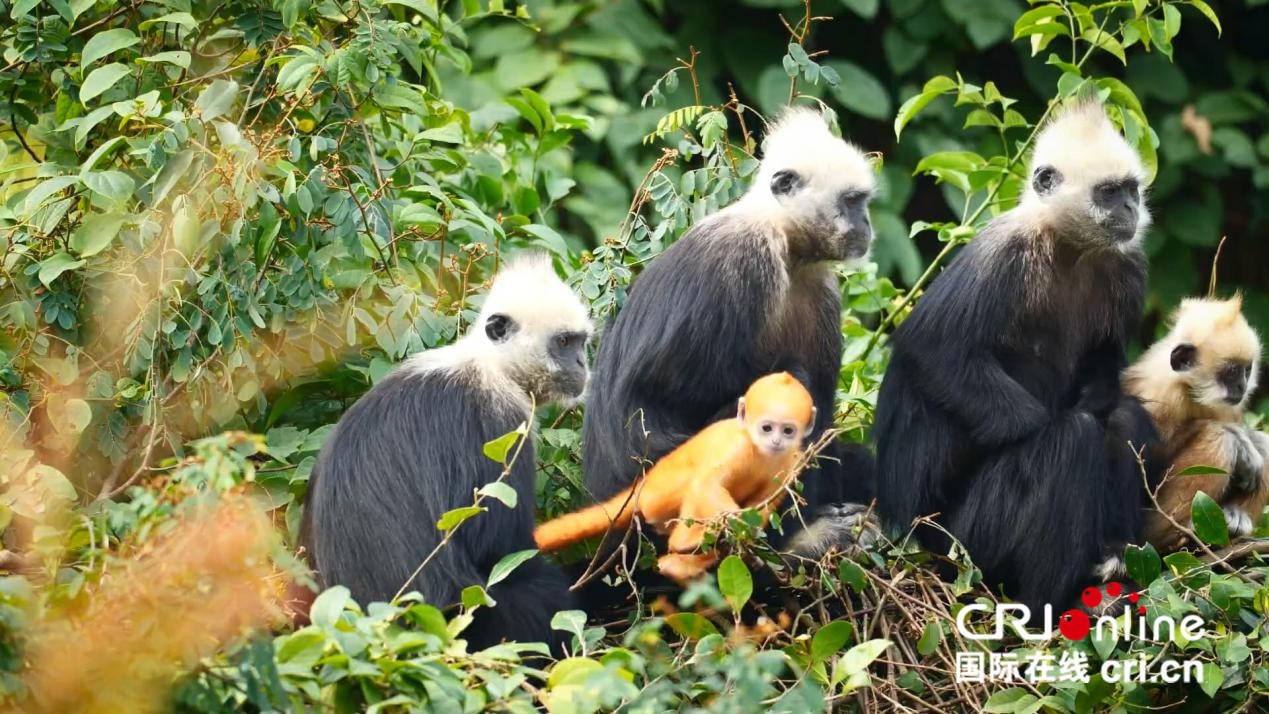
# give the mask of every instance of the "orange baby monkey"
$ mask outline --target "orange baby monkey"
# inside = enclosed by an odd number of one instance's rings
[[[804,437],[808,434],[817,414],[810,393],[787,372],[766,375],[753,383],[738,403],[737,417],[711,424],[657,462],[635,485],[602,503],[541,524],[533,534],[540,551],[550,552],[601,533],[628,525],[635,514],[662,532],[669,530],[669,553],[661,557],[657,565],[662,573],[681,582],[696,576],[715,563],[715,556],[691,553],[702,545],[707,521],[721,514],[759,507],[764,524],[779,502],[783,488],[795,477]]]

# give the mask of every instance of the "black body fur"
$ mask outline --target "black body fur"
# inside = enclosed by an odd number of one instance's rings
[[[444,512],[472,504],[474,490],[497,479],[503,467],[482,455],[482,445],[513,430],[532,416],[525,407],[484,388],[473,368],[417,373],[405,367],[386,377],[348,410],[324,445],[311,477],[302,538],[323,585],[344,584],[360,604],[389,600],[443,538],[435,524]],[[451,538],[406,590],[419,590],[427,602],[441,608],[457,603],[464,586],[485,584],[493,566],[507,553],[533,548],[535,455],[532,441],[524,443],[506,482],[517,491],[517,508],[511,509],[491,498],[483,501],[488,510],[462,523]],[[540,557],[534,557],[489,591],[497,606],[478,608],[472,624],[462,634],[473,651],[507,640],[548,642],[558,651],[562,635],[549,627],[554,612],[573,606],[564,576]]]
[[[893,527],[905,533],[915,518],[940,512],[938,522],[962,542],[991,585],[1001,585],[1007,595],[1034,608],[1046,602],[1063,607],[1090,581],[1096,565],[1136,538],[1144,487],[1136,456],[1127,442],[1141,448],[1155,441],[1154,426],[1139,401],[1120,392],[1118,376],[1125,362],[1124,343],[1140,318],[1146,286],[1146,264],[1141,251],[1069,247],[1053,236],[1030,232],[1008,214],[992,221],[935,282],[894,335],[894,353],[882,386],[877,413],[879,512]],[[926,546],[945,553],[947,537],[933,528],[918,528],[917,535]]]

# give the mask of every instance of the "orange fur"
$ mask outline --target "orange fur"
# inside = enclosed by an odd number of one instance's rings
[[[1261,349],[1259,338],[1242,316],[1240,295],[1227,300],[1185,299],[1175,315],[1171,333],[1153,346],[1124,375],[1124,389],[1141,399],[1158,426],[1169,471],[1156,496],[1161,509],[1148,512],[1143,535],[1159,549],[1170,550],[1183,546],[1185,535],[1173,526],[1167,516],[1184,526],[1189,524],[1193,498],[1201,490],[1227,510],[1242,511],[1254,523],[1269,503],[1269,467],[1262,472],[1258,487],[1246,492],[1232,488],[1230,473],[1235,470],[1236,439],[1230,431],[1243,428],[1246,400],[1254,390]],[[1233,404],[1221,400],[1216,373],[1232,360],[1252,365],[1252,376],[1242,400]],[[1197,356],[1194,366],[1178,372],[1169,362],[1169,353],[1179,345],[1193,345]],[[1224,469],[1227,474],[1176,475],[1195,465]],[[1247,428],[1246,432],[1255,444],[1265,445],[1269,441]]]
[[[804,387],[788,373],[775,373],[755,380],[740,402],[738,417],[711,424],[656,463],[634,486],[601,503],[541,524],[533,535],[540,550],[551,552],[614,528],[626,527],[636,513],[652,527],[668,532],[670,554],[662,557],[662,573],[683,581],[699,574],[714,563],[712,556],[688,555],[703,542],[706,521],[721,514],[760,506],[764,523],[779,502],[781,490],[796,476],[795,466],[802,452],[801,443],[814,421],[814,402]],[[763,447],[763,425],[792,426],[795,431],[785,447],[769,453]]]

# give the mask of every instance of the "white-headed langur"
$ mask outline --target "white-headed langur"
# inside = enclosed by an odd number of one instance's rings
[[[754,183],[740,199],[702,220],[662,253],[638,276],[625,305],[604,332],[596,359],[594,398],[584,413],[584,479],[593,496],[602,501],[631,486],[645,469],[712,422],[734,416],[736,401],[758,377],[787,370],[811,392],[818,415],[810,437],[814,441],[832,422],[842,352],[841,295],[833,263],[866,256],[873,236],[867,207],[874,190],[874,169],[862,152],[833,134],[819,111],[789,108],[770,128]],[[871,480],[872,456],[862,447],[832,447],[822,453],[818,470],[803,475],[807,520],[819,505],[842,501]]]
[[[1260,339],[1243,315],[1240,295],[1227,300],[1191,298],[1183,301],[1173,317],[1172,329],[1124,373],[1124,389],[1140,398],[1154,418],[1161,437],[1160,459],[1169,469],[1156,494],[1160,511],[1150,504],[1145,523],[1145,538],[1163,551],[1183,546],[1186,536],[1171,523],[1190,526],[1193,498],[1201,490],[1223,508],[1231,536],[1249,535],[1269,499],[1269,436],[1244,424],[1247,403],[1257,387],[1262,347]],[[1224,472],[1180,475],[1191,467],[1213,467]]]
[[[322,585],[344,584],[359,603],[390,599],[443,539],[436,523],[443,513],[472,504],[475,490],[496,480],[504,468],[484,455],[482,445],[533,421],[533,405],[580,400],[587,383],[586,345],[592,330],[586,307],[555,273],[546,257],[529,254],[515,259],[498,274],[470,331],[450,346],[429,350],[407,359],[347,410],[325,443],[312,472],[301,538]],[[492,567],[508,553],[533,548],[535,455],[531,440],[522,446],[506,481],[518,494],[515,508],[486,498],[487,510],[463,522],[406,590],[418,590],[429,603],[442,608],[458,603],[463,587],[485,584]],[[541,557],[534,557],[489,591],[497,606],[479,608],[464,635],[473,651],[504,640],[562,642],[549,626],[553,613],[573,606],[565,577]]]
[[[918,517],[939,514],[935,521],[962,543],[989,583],[1030,607],[1069,605],[1092,579],[1121,576],[1123,547],[1138,536],[1145,487],[1135,449],[1148,450],[1156,440],[1153,424],[1139,400],[1122,392],[1118,378],[1125,363],[1125,342],[1140,320],[1146,286],[1146,261],[1140,244],[1150,218],[1143,199],[1142,162],[1096,101],[1076,100],[1060,111],[1038,136],[1019,205],[991,220],[935,281],[893,335],[893,355],[880,392],[875,429],[878,441],[878,508],[889,525],[906,533]],[[917,527],[918,539],[935,551],[947,552],[950,543],[938,528]]]

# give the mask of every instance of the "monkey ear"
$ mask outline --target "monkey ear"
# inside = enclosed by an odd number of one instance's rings
[[[744,425],[746,417],[745,400],[743,396],[738,399],[737,416],[738,421],[743,425]]]
[[[1181,344],[1172,350],[1170,357],[1170,361],[1172,369],[1177,372],[1187,371],[1193,368],[1197,363],[1197,350],[1195,346],[1187,343],[1188,344]]]
[[[780,170],[775,173],[772,178],[770,184],[771,193],[776,196],[780,196],[788,194],[801,187],[805,181],[793,170]]]
[[[488,318],[485,324],[485,332],[488,338],[495,343],[499,343],[504,341],[516,330],[516,323],[508,316],[501,313],[495,313]]]
[[[816,406],[812,406],[809,420],[804,433],[804,436],[808,436],[813,429],[816,422],[818,410]]]

